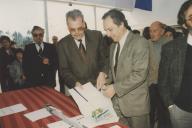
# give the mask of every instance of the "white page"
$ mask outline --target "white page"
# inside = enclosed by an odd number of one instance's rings
[[[106,97],[99,91],[90,83],[90,82],[82,86],[83,88],[84,89],[78,88],[75,89],[80,93],[77,93],[74,89],[70,89],[69,91],[73,98],[77,104],[81,112],[81,114],[85,116],[86,118],[84,119],[85,121],[82,120],[82,124],[84,124],[86,127],[86,123],[85,125],[86,121],[92,122],[89,124],[96,125],[100,125],[110,123],[117,122],[119,118],[117,116],[113,108],[112,104],[111,99]],[[97,121],[93,120],[93,119],[91,116],[93,111],[99,108],[101,108],[104,110],[108,110],[110,113],[110,117],[103,120]],[[91,119],[88,119],[89,118]]]
[[[0,117],[12,114],[20,112],[27,110],[27,108],[22,104],[17,104],[3,108],[0,109]]]
[[[47,110],[46,108],[43,108],[38,110],[25,114],[24,116],[33,122],[43,118],[45,118],[49,116],[51,116],[51,115]]]
[[[81,115],[77,116],[70,118],[77,121],[81,124],[82,124],[88,128],[92,128],[96,127],[100,125],[103,125],[103,122],[95,122],[92,118],[83,116],[84,115]],[[70,128],[68,127],[73,128],[75,127],[69,127],[71,126],[69,125],[63,121],[59,121],[52,123],[48,124],[48,128]],[[117,125],[115,125],[110,128],[121,128]]]
[[[14,105],[11,107],[12,111],[16,112],[20,112],[28,109],[22,104],[16,104],[18,105]]]
[[[74,128],[72,127],[68,124],[63,121],[56,121],[58,122],[51,123],[47,125],[48,127],[49,128]]]
[[[116,125],[113,126],[109,128],[122,128],[120,126]]]

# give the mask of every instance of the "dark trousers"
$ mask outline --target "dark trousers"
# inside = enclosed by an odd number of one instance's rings
[[[65,90],[64,79],[63,81],[59,72],[58,73],[58,77],[60,88],[60,93],[61,91],[64,95],[65,94]]]
[[[9,91],[14,90],[14,86],[12,81],[8,78],[3,79],[0,83],[1,83],[1,88],[2,92],[6,92]]]
[[[156,121],[158,123],[157,127],[160,128],[171,128],[171,124],[168,108],[165,107],[163,103],[162,98],[160,96],[158,89],[158,84],[153,84],[149,87],[150,101],[151,106],[150,115],[150,124],[151,128],[155,128],[154,127]]]

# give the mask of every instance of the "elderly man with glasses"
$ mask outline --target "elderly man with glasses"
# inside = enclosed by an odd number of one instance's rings
[[[105,61],[106,61],[102,42],[103,38],[101,32],[94,30],[92,30],[86,29],[85,24],[84,17],[80,10],[74,9],[76,10],[69,11],[66,15],[66,20],[68,28],[70,34],[61,39],[59,43],[58,44],[57,48],[59,60],[59,69],[61,77],[64,81],[64,83],[68,88],[79,87],[84,84],[88,82],[92,82],[92,84],[96,85],[96,84],[100,85],[103,84],[105,76]]]
[[[44,33],[44,29],[38,26],[34,26],[32,30],[33,43],[26,45],[23,58],[23,66],[24,74],[26,78],[26,86],[28,87],[45,85],[51,87],[55,87],[56,83],[55,77],[56,73],[56,70],[58,66],[57,55],[55,47],[51,44],[44,42],[43,41]]]

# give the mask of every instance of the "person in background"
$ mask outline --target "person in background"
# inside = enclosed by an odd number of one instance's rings
[[[32,30],[33,43],[31,43],[25,46],[25,48],[23,58],[23,71],[26,78],[26,87],[43,86],[41,85],[52,87],[52,88],[56,86],[56,71],[58,67],[58,63],[56,49],[54,45],[43,41],[44,33],[44,29],[38,26],[34,26]]]
[[[149,42],[152,47],[153,59],[154,60],[153,63],[155,65],[153,69],[153,73],[152,71],[150,77],[150,83],[151,85],[149,86],[151,103],[151,109],[150,116],[151,124],[152,128],[154,127],[155,122],[158,122],[158,127],[163,128],[169,128],[170,126],[170,122],[167,122],[169,117],[168,116],[168,111],[166,107],[164,105],[159,93],[158,86],[158,74],[159,64],[161,57],[161,50],[162,46],[171,40],[171,38],[168,38],[164,36],[165,30],[166,25],[158,21],[156,21],[152,23],[150,27],[150,38],[151,36],[150,42]]]
[[[19,89],[24,88],[24,83],[26,78],[25,77],[23,73],[22,62],[23,57],[23,53],[24,51],[20,48],[19,48],[15,50],[15,60],[8,66],[9,68],[9,72],[11,79],[13,83],[12,87],[13,85],[14,87],[12,88],[16,89]]]
[[[187,28],[189,33],[183,37],[177,38],[164,45],[162,49],[160,66],[159,67],[159,77],[158,81],[160,94],[163,99],[164,103],[168,109],[173,127],[174,128],[191,128],[192,126],[192,71],[192,58],[191,60],[192,51],[192,1],[190,0],[186,0],[182,5],[179,11],[178,16],[178,24]]]
[[[145,27],[143,30],[142,36],[146,38],[148,41],[150,38],[150,29],[149,31],[150,27]]]
[[[11,45],[11,41],[9,37],[4,35],[0,37],[0,41],[2,44],[2,48],[0,50],[0,78],[1,88],[2,92],[4,92],[12,90],[13,88],[10,78],[8,67],[8,65],[12,63],[14,59],[14,55],[15,49],[14,49],[10,47]]]
[[[176,33],[175,29],[169,26],[166,26],[165,29],[164,36],[169,38],[174,39],[176,38]]]
[[[11,41],[11,46],[10,47],[14,49],[16,49],[17,48],[16,43],[15,41]]]
[[[131,31],[135,34],[139,34],[140,36],[140,31],[135,29]]]
[[[101,86],[97,86],[98,89],[101,89],[104,95],[112,99],[113,106],[117,114],[120,118],[119,122],[129,126],[131,128],[149,128],[150,123],[149,122],[149,97],[148,86],[148,82],[149,50],[149,44],[147,40],[137,34],[133,34],[128,28],[128,24],[126,19],[123,13],[116,9],[112,9],[105,13],[103,17],[102,16],[104,29],[108,37],[112,38],[114,42],[111,46],[110,53],[110,67],[108,75],[108,79],[106,80],[106,84]]]
[[[55,45],[56,46],[58,42],[58,37],[56,36],[52,36],[52,41],[53,45]]]

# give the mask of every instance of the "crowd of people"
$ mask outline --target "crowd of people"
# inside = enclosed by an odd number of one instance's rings
[[[192,70],[190,57],[192,50],[192,0],[187,0],[181,7],[178,14],[178,24],[183,27],[183,32],[178,32],[173,28],[159,21],[155,21],[141,32],[137,30],[132,30],[127,21],[125,16],[120,10],[112,9],[105,13],[102,18],[103,22],[103,27],[106,33],[104,37],[100,31],[94,30],[89,30],[85,21],[84,16],[81,11],[76,9],[69,11],[66,15],[66,22],[70,34],[59,40],[57,36],[52,36],[53,44],[48,43],[43,41],[44,33],[44,29],[38,26],[34,26],[31,32],[33,41],[24,47],[25,49],[11,47],[12,42],[8,36],[2,35],[0,39],[1,46],[0,51],[0,81],[2,92],[31,87],[40,86],[47,86],[53,88],[56,86],[56,70],[59,74],[60,91],[64,93],[66,88],[82,88],[83,84],[90,82],[107,97],[111,98],[115,111],[120,118],[119,122],[132,128],[188,128],[192,127],[192,82]]]

